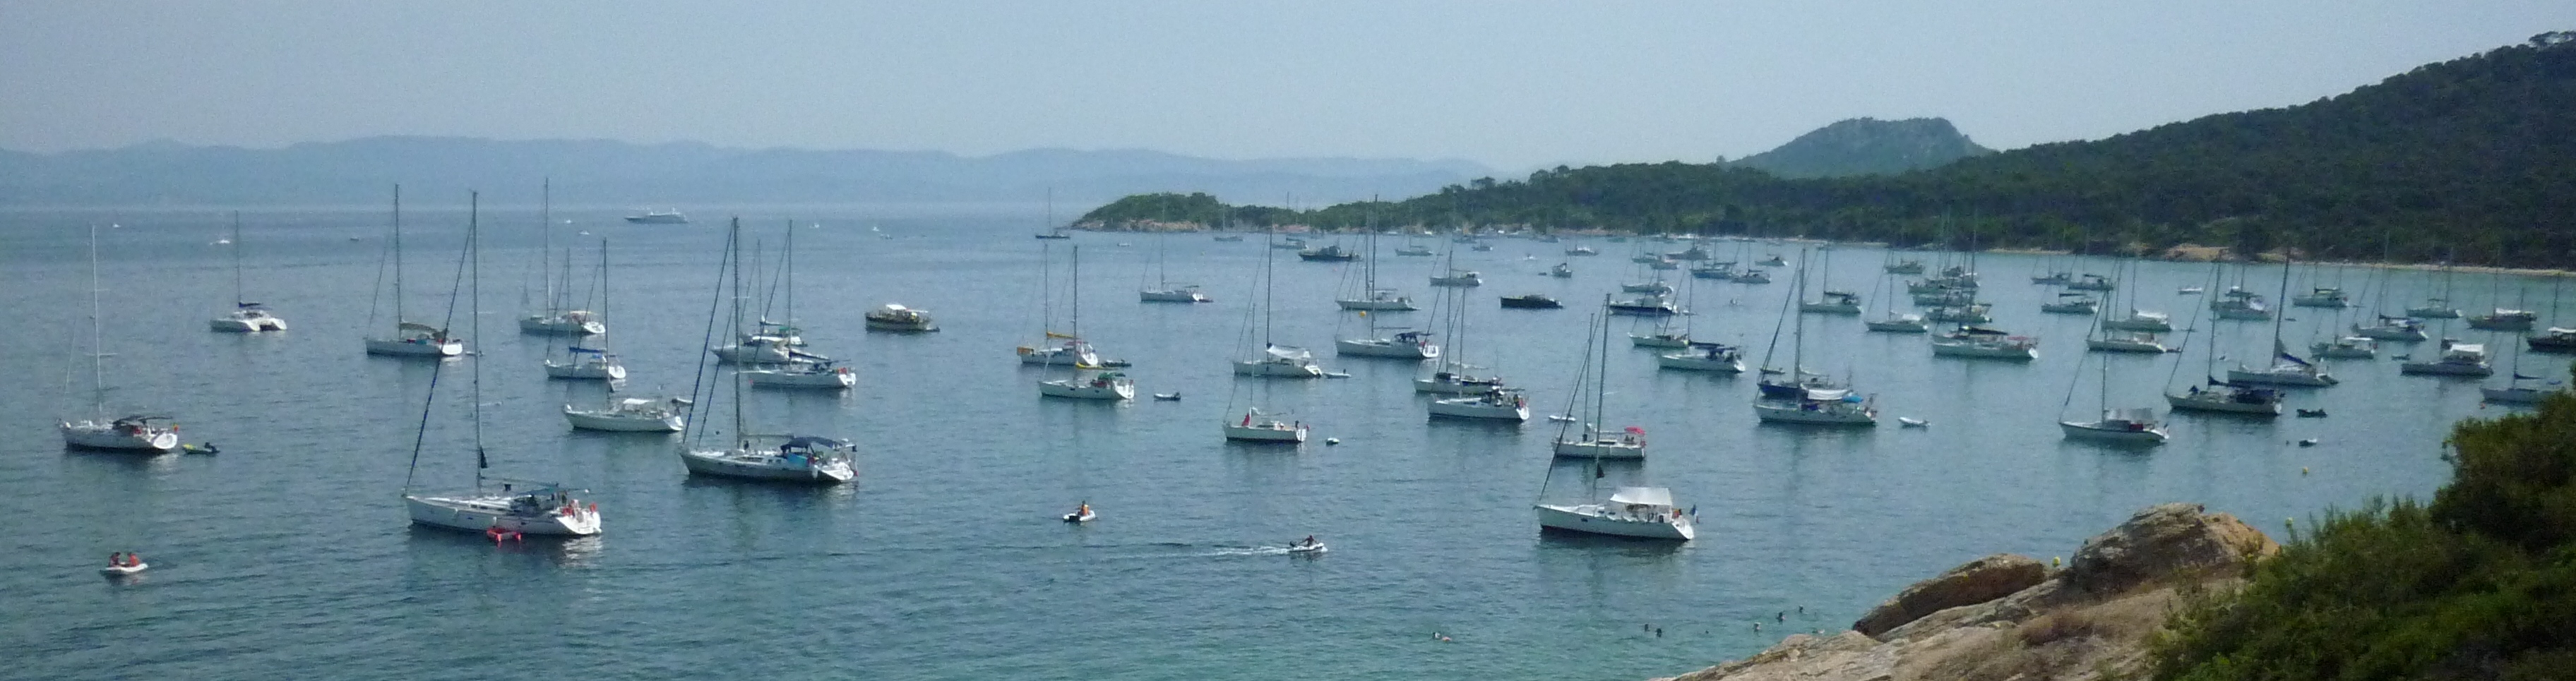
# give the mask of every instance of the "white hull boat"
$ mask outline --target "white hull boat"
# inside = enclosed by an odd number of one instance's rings
[[[1632,432],[1613,435],[1596,432],[1591,428],[1587,428],[1579,438],[1560,439],[1553,443],[1553,454],[1558,457],[1602,459],[1644,459],[1646,440],[1642,434]]]
[[[1088,378],[1073,378],[1045,381],[1038,384],[1041,396],[1077,399],[1098,400],[1132,400],[1135,393],[1133,381],[1119,372],[1104,372]]]
[[[1293,423],[1280,421],[1266,416],[1256,408],[1247,412],[1240,422],[1223,424],[1222,429],[1224,437],[1229,441],[1272,443],[1301,443],[1306,441],[1309,430],[1301,422]]]
[[[773,447],[758,439],[749,444],[763,444],[724,450],[681,450],[681,460],[692,474],[765,481],[808,483],[826,485],[846,483],[856,477],[853,461],[855,446],[846,441],[810,436],[791,436]],[[775,441],[781,439],[770,435],[766,440]]]
[[[1429,416],[1469,419],[1498,420],[1525,422],[1529,415],[1525,398],[1515,391],[1500,390],[1477,396],[1436,400],[1427,407]]]
[[[1738,374],[1746,369],[1736,348],[1709,343],[1694,343],[1692,348],[1684,352],[1657,355],[1658,368],[1668,369]]]
[[[1394,295],[1390,292],[1382,291],[1367,299],[1337,299],[1336,303],[1342,310],[1375,311],[1410,311],[1417,310],[1408,297]]]
[[[1477,287],[1482,285],[1480,273],[1473,271],[1454,270],[1447,276],[1432,276],[1429,280],[1430,286],[1441,287]]]
[[[2236,368],[2228,371],[2228,382],[2235,384],[2253,384],[2304,387],[2328,387],[2338,384],[2338,380],[2313,365],[2297,363],[2283,363],[2267,369]]]
[[[2169,405],[2176,411],[2188,411],[2269,416],[2279,416],[2282,412],[2280,392],[2268,389],[2240,387],[2210,390],[2195,387],[2184,393],[2170,393],[2166,395]]]
[[[2125,444],[2164,444],[2169,437],[2161,424],[2154,419],[2152,409],[2123,409],[2107,411],[2101,420],[2090,422],[2061,421],[2060,424],[2066,438],[2072,439]]]
[[[794,350],[792,346],[780,339],[764,336],[755,336],[739,343],[711,348],[710,352],[722,363],[735,364],[783,364],[804,359],[822,359],[817,356],[810,355]]]
[[[564,405],[563,413],[570,426],[575,429],[618,432],[681,432],[685,427],[685,416],[677,407],[677,399],[615,398],[606,409],[587,410]]]
[[[2355,336],[2375,340],[2410,342],[2417,342],[2428,340],[2429,336],[2424,332],[2422,323],[2412,319],[2382,317],[2379,323],[2367,326],[2359,324],[2351,325]]]
[[[1859,315],[1864,311],[1857,296],[1849,293],[1826,292],[1825,297],[1818,301],[1801,303],[1799,307],[1801,313],[1848,315]]]
[[[2350,297],[2337,288],[2318,287],[2307,294],[2291,297],[2291,305],[2298,307],[2334,308],[2346,308],[2351,306]]]
[[[621,381],[627,378],[628,373],[615,356],[597,351],[588,351],[582,348],[575,348],[572,361],[547,360],[543,363],[548,377],[556,379]]]
[[[911,332],[934,332],[939,330],[932,318],[926,311],[908,308],[902,305],[889,303],[864,315],[865,329],[873,331]]]
[[[1428,378],[1415,379],[1414,384],[1414,391],[1418,393],[1456,395],[1480,395],[1504,389],[1504,384],[1500,378],[1479,378],[1456,372],[1441,371]]]
[[[1022,364],[1051,366],[1086,367],[1102,366],[1100,359],[1087,343],[1079,340],[1071,340],[1061,345],[1050,347],[1022,346],[1016,350]]]
[[[521,331],[526,334],[549,335],[596,335],[606,333],[605,325],[592,312],[575,310],[551,315],[542,314],[525,316],[518,320]]]
[[[80,449],[158,453],[174,451],[181,447],[175,427],[155,425],[156,417],[130,416],[110,421],[87,420],[59,422],[58,426],[67,447]]]
[[[1428,335],[1417,332],[1404,332],[1392,338],[1376,339],[1336,339],[1336,355],[1416,360],[1434,359],[1440,356],[1441,347],[1426,340]]]
[[[2154,334],[2148,332],[2109,332],[2100,337],[2087,339],[2088,350],[2107,352],[2147,353],[2161,353],[2170,352],[2174,349],[2162,345]]]
[[[210,320],[210,330],[218,332],[245,333],[253,333],[265,331],[284,331],[288,328],[283,320],[271,315],[266,311],[251,303],[245,303],[243,307],[221,318]]]
[[[1929,323],[1919,315],[1907,314],[1898,314],[1882,320],[1872,320],[1864,322],[1866,330],[1872,332],[1899,333],[1929,333]]]
[[[1675,349],[1688,347],[1691,341],[1686,333],[1664,332],[1651,334],[1628,334],[1633,347],[1658,348]]]
[[[2035,360],[2037,343],[2035,339],[2017,336],[2006,336],[1999,333],[1967,333],[1963,332],[1936,337],[1931,340],[1931,348],[1934,356],[2021,361]]]
[[[1832,400],[1810,398],[1791,400],[1759,400],[1754,405],[1756,416],[1762,422],[1814,425],[1875,426],[1876,411],[1866,403],[1853,403],[1837,399]]]
[[[368,354],[401,357],[451,357],[463,355],[465,347],[462,341],[448,338],[444,331],[422,324],[405,322],[398,325],[398,336],[389,339],[379,338],[365,338],[365,349]]]
[[[2536,314],[2528,311],[2498,308],[2492,314],[2471,316],[2466,319],[2469,328],[2481,330],[2528,331],[2534,327],[2536,320]]]
[[[855,374],[849,367],[826,364],[799,363],[775,368],[741,371],[741,375],[754,387],[801,389],[826,389],[831,390],[846,389],[855,385]]]
[[[2408,362],[2401,365],[2401,375],[2429,375],[2485,377],[2493,374],[2482,344],[2454,343],[2445,341],[2445,347],[2440,357],[2430,362]]]
[[[2155,333],[2164,333],[2173,331],[2169,316],[2163,313],[2138,310],[2132,310],[2127,316],[2107,318],[2102,321],[2103,328],[2110,330]]]
[[[149,564],[139,561],[130,565],[113,565],[101,568],[101,574],[110,577],[121,577],[133,575],[149,569]]]
[[[1265,348],[1263,358],[1233,362],[1233,374],[1244,376],[1299,378],[1322,378],[1325,372],[1312,360],[1311,353],[1301,348],[1274,345]]]
[[[2330,341],[2319,341],[2311,345],[2311,354],[2316,357],[2326,359],[2374,359],[2377,355],[2377,342],[2366,337],[2349,336]]]
[[[1139,294],[1140,302],[1206,303],[1212,299],[1202,293],[1197,286],[1182,286],[1180,287],[1156,290],[1141,290]]]
[[[446,496],[407,494],[403,495],[411,520],[416,524],[472,532],[488,532],[496,529],[528,535],[555,536],[582,536],[598,534],[601,530],[600,517],[595,504],[585,504],[569,490],[547,488],[529,492],[477,493]]]
[[[1695,519],[1673,507],[1669,491],[1663,488],[1619,488],[1605,503],[1569,505],[1538,504],[1534,506],[1540,527],[1573,532],[1626,537],[1688,541],[1695,536]]]
[[[680,212],[674,211],[670,212],[650,212],[624,217],[627,222],[633,224],[688,224],[689,220]]]

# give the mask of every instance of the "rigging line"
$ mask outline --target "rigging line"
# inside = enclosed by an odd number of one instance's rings
[[[479,239],[479,192],[469,192],[469,229],[466,248],[472,271],[469,311],[469,337],[474,338],[479,347],[480,302],[479,277],[480,260]],[[471,359],[469,404],[474,446],[477,455],[476,490],[481,491],[484,471],[488,465],[484,435],[484,429],[480,414],[482,403],[480,389],[480,360]]]
[[[708,316],[697,370],[693,372],[693,382],[691,392],[690,421],[692,425],[702,423],[703,403],[712,402],[712,393],[701,394],[708,376],[711,352],[707,349],[714,347],[717,311],[721,307],[725,293],[724,286],[725,276],[736,248],[736,238],[739,232],[737,221],[736,228],[730,231],[720,254],[719,267],[713,287]],[[690,428],[686,439],[688,443],[704,443],[703,428]]]

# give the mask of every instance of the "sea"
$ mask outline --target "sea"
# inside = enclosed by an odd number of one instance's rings
[[[2300,264],[2245,267],[2039,255],[1931,253],[1778,241],[1709,243],[1718,259],[1809,261],[1808,288],[1856,291],[1874,317],[1903,289],[1881,266],[1896,258],[1976,267],[2000,329],[2041,339],[2038,360],[2019,363],[1932,357],[1925,336],[1865,333],[1860,317],[1782,314],[1799,275],[1780,267],[1766,286],[1666,276],[1691,314],[1662,323],[1745,349],[1748,365],[1799,366],[1849,383],[1882,411],[1877,428],[1777,427],[1754,419],[1754,377],[1666,371],[1624,339],[1660,322],[1613,317],[1599,409],[1606,428],[1640,427],[1651,441],[1643,463],[1555,462],[1549,452],[1577,391],[1603,296],[1651,275],[1629,257],[1687,243],[1496,238],[1481,252],[1438,238],[1378,237],[1374,283],[1415,298],[1421,311],[1346,314],[1332,300],[1371,283],[1369,262],[1307,263],[1253,235],[1076,232],[1070,240],[1033,239],[1049,220],[1033,203],[694,207],[689,225],[627,225],[617,207],[466,206],[466,197],[413,197],[403,213],[402,314],[467,336],[473,356],[439,362],[365,356],[359,339],[393,327],[390,213],[382,206],[242,210],[239,244],[227,209],[158,207],[0,212],[0,500],[9,527],[0,552],[0,677],[40,679],[962,678],[1640,679],[1676,674],[1759,651],[1791,633],[1839,630],[1906,585],[1972,558],[2009,551],[2052,561],[2149,504],[2198,502],[2284,538],[2328,511],[2430,492],[2449,477],[2442,443],[2454,422],[2511,413],[2480,402],[2479,379],[2400,376],[2393,354],[2431,355],[2434,344],[2393,345],[2376,360],[2325,360],[2342,385],[2292,391],[2290,407],[2326,410],[2327,418],[2171,416],[2171,443],[2142,449],[2065,441],[2055,422],[2160,400],[2234,364],[2269,364],[2276,336],[2296,350],[2366,317],[2443,296],[2473,313],[2498,306],[2539,310],[2542,326],[2570,324],[2551,278]],[[571,431],[558,410],[619,396],[699,395],[700,438],[745,430],[845,437],[861,448],[857,482],[827,489],[691,477],[674,455],[689,437]],[[760,313],[801,326],[810,351],[850,362],[859,383],[845,393],[731,392],[725,373],[700,383],[703,346],[731,317],[717,288],[729,223],[738,217]],[[409,525],[399,494],[474,488],[479,476],[585,488],[605,518],[599,536],[515,542]],[[1333,356],[1332,340],[1371,331],[1432,330],[1459,360],[1528,391],[1534,418],[1518,425],[1426,419],[1422,363]],[[1664,486],[1698,517],[1698,538],[1678,544],[1541,533],[1531,505],[1599,498],[1620,485]],[[2082,352],[2091,317],[2039,313],[2058,291],[2026,280],[2056,269],[2117,276],[2110,306],[2171,313],[2183,352],[2136,357]],[[543,302],[548,278],[608,321],[604,344],[633,372],[620,386],[546,379],[540,363],[572,340],[519,334],[513,319]],[[96,383],[112,412],[166,414],[220,453],[147,456],[64,450],[54,423],[95,413]],[[1043,399],[1035,384],[1073,371],[1021,365],[1014,352],[1051,330],[1085,336],[1137,382],[1137,401]],[[2267,295],[2339,285],[2362,305],[2349,311],[2289,307],[2280,323],[2209,320],[2205,299],[2236,284]],[[2568,362],[2451,320],[2434,331],[2492,349],[2501,385],[2511,370],[2563,382]],[[1261,381],[1228,370],[1265,343],[1310,347],[1338,378]],[[1229,445],[1218,428],[1254,406],[1313,428],[1300,446]],[[205,324],[234,304],[237,252],[242,296],[266,304],[293,327],[282,334],[213,334]],[[860,316],[890,302],[930,311],[938,333],[870,333]],[[1137,290],[1166,283],[1200,284],[1211,304],[1140,304]],[[97,568],[119,551],[140,552],[154,567],[134,578],[104,580]],[[1481,288],[1433,290],[1426,277],[1454,266],[1483,273]],[[1553,295],[1564,309],[1501,309],[1500,295]],[[1331,547],[1321,556],[1286,556],[1283,545],[1313,534]],[[1312,235],[1314,245],[1373,246],[1360,235]],[[1087,502],[1101,518],[1074,526],[1057,517]],[[468,222],[483,244],[466,263]],[[1408,243],[1440,255],[1394,257]]]

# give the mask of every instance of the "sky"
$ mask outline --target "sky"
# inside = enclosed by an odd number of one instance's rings
[[[2576,26],[2576,2],[2331,0],[2118,2],[2095,0],[1705,2],[1341,1],[762,2],[542,1],[279,2],[256,0],[0,0],[0,149],[41,152],[117,147],[155,140],[262,148],[381,135],[700,141],[722,146],[945,151],[974,156],[1031,148],[1148,149],[1212,158],[1382,157],[1470,159],[1504,171],[1552,166],[1742,157],[1843,118],[1945,117],[1983,145],[2000,148],[2103,137],[2214,113],[2302,104],[2409,70]]]

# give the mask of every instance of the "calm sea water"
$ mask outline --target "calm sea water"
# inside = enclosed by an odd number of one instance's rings
[[[487,211],[479,358],[446,363],[417,476],[434,487],[472,484],[471,363],[480,361],[484,443],[496,475],[561,481],[594,490],[608,529],[599,537],[496,547],[477,536],[409,528],[399,501],[433,365],[363,356],[358,338],[390,323],[390,302],[371,303],[387,234],[381,209],[313,210],[246,214],[249,297],[270,303],[294,330],[255,337],[205,331],[232,298],[226,219],[211,210],[0,214],[0,348],[0,509],[11,519],[0,561],[0,643],[19,678],[259,678],[324,664],[335,678],[486,678],[581,669],[601,678],[864,675],[873,678],[1641,678],[1685,671],[1765,647],[1787,631],[1838,628],[1909,582],[1988,552],[2057,556],[2147,504],[2195,500],[2267,527],[2386,494],[2426,494],[2448,475],[2438,447],[2451,422],[2480,414],[2476,381],[2399,376],[2391,360],[2335,362],[2345,384],[2292,398],[2333,417],[2263,421],[2178,417],[2164,448],[2113,449],[2063,442],[2053,422],[2095,409],[2102,369],[2078,360],[2088,318],[2038,314],[2048,290],[2023,283],[2053,261],[2024,255],[1980,258],[2001,327],[2042,337],[2042,359],[2025,365],[1932,358],[1922,336],[1865,334],[1856,318],[1808,317],[1803,362],[1876,394],[1886,415],[1930,419],[1929,429],[1815,430],[1756,425],[1749,379],[1656,371],[1649,353],[1616,343],[1608,370],[1610,421],[1650,432],[1650,461],[1605,469],[1603,481],[1665,484],[1701,515],[1701,538],[1682,546],[1541,536],[1528,505],[1583,497],[1589,472],[1547,457],[1557,423],[1502,427],[1426,421],[1410,363],[1323,357],[1339,380],[1235,381],[1225,363],[1245,350],[1264,245],[1195,235],[1085,234],[1046,246],[1032,206],[747,208],[740,211],[773,260],[791,213],[799,225],[796,312],[815,351],[856,361],[861,383],[846,395],[755,393],[745,417],[759,427],[849,437],[865,447],[860,483],[831,490],[692,479],[674,458],[675,438],[571,432],[555,410],[600,399],[602,386],[543,379],[544,341],[512,326],[538,243],[533,209]],[[1566,258],[1556,244],[1509,240],[1457,258],[1489,281],[1468,295],[1463,357],[1531,390],[1535,412],[1562,411],[1580,367],[1591,300],[1638,275],[1624,258],[1645,243],[1594,243],[1602,257]],[[688,226],[625,226],[609,211],[558,210],[586,281],[596,237],[611,240],[611,342],[634,373],[626,393],[687,393],[701,347],[723,234],[712,209]],[[188,441],[215,441],[223,454],[143,457],[62,450],[52,419],[88,412],[85,224],[113,222],[99,237],[112,404],[177,416]],[[1036,339],[1048,308],[1067,326],[1069,250],[1081,246],[1081,330],[1110,356],[1131,359],[1140,392],[1182,392],[1183,401],[1109,404],[1040,399],[1034,383],[1058,374],[1017,365],[1011,348]],[[2111,402],[2144,406],[2203,371],[2209,346],[2228,358],[2266,355],[2270,324],[2202,321],[2181,355],[2110,358]],[[1349,267],[1277,261],[1275,341],[1320,348],[1363,327],[1330,303]],[[1766,286],[1698,283],[1689,324],[1699,337],[1771,347],[1791,278]],[[443,317],[465,226],[461,208],[406,213],[412,316]],[[2440,274],[2299,267],[2291,285],[2341,285],[2402,308],[2444,286]],[[1315,426],[1315,442],[1287,449],[1225,445],[1216,428],[1254,398]],[[2192,321],[2210,266],[2145,262],[2131,279],[2139,305]],[[2528,307],[2563,325],[2549,281],[2459,274],[2448,283],[2463,308]],[[1381,314],[1380,324],[1440,328],[1425,279],[1439,259],[1384,257],[1380,278],[1426,302],[1424,312]],[[864,333],[860,314],[888,301],[931,310],[945,331],[915,336]],[[1879,250],[1842,248],[1824,279],[1883,303]],[[1160,278],[1205,284],[1213,305],[1140,305],[1139,282]],[[2299,346],[2356,316],[2293,308],[2284,333]],[[111,584],[94,571],[110,551],[139,550],[156,566],[142,578]],[[1533,291],[1567,300],[1565,310],[1500,310],[1494,298]],[[1330,556],[1291,559],[1271,548],[1311,533],[1333,543]],[[2523,372],[2563,378],[2565,359],[2521,356]],[[1103,520],[1070,528],[1053,517],[1086,500]],[[2276,267],[2229,275],[2270,294]],[[1578,268],[1571,280],[1538,274],[1561,260]],[[1792,244],[1731,248],[1797,257]]]

